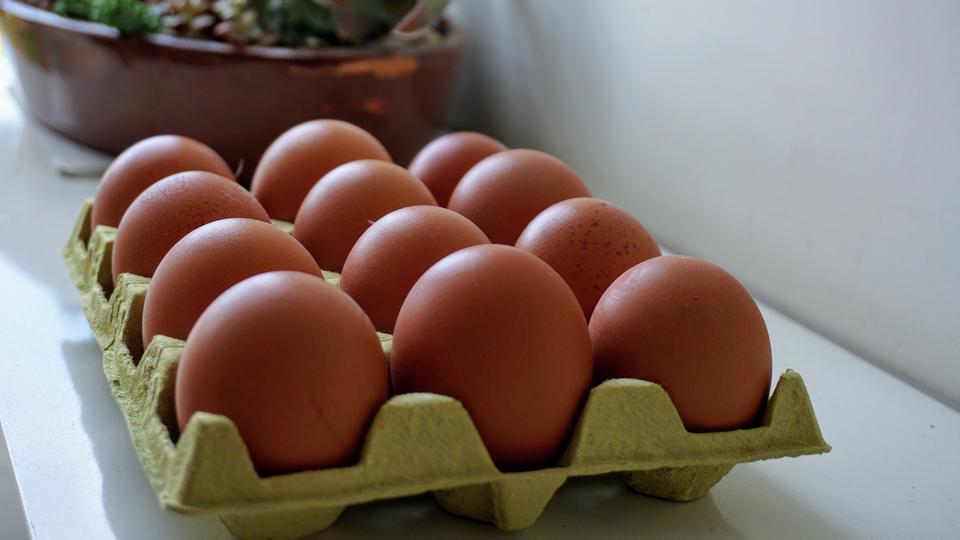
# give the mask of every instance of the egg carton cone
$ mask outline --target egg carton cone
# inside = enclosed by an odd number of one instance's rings
[[[115,321],[120,319],[119,309],[131,309],[142,310],[142,303],[134,306],[124,306],[114,300],[113,293],[114,286],[112,276],[112,250],[117,231],[116,227],[102,226],[91,228],[91,218],[94,198],[90,198],[84,202],[70,237],[62,252],[71,278],[81,295],[82,308],[101,351],[109,348],[115,335]],[[323,271],[323,278],[338,287],[340,277],[338,273]],[[274,220],[273,224],[285,232],[292,233],[293,225],[289,222]],[[129,282],[148,284],[150,279],[131,275],[127,275],[120,278]]]
[[[380,408],[369,428],[358,460],[355,465],[259,477],[236,426],[228,417],[202,412],[193,415],[182,433],[177,428],[174,400],[175,375],[185,342],[159,335],[142,351],[141,316],[149,279],[123,274],[115,289],[102,279],[104,264],[109,277],[109,252],[114,230],[102,226],[91,232],[88,226],[89,202],[84,208],[65,251],[68,267],[83,297],[97,290],[97,309],[86,312],[104,350],[104,370],[115,399],[126,420],[133,443],[148,478],[163,508],[186,514],[217,514],[234,535],[242,539],[295,538],[319,532],[333,524],[346,506],[431,492],[442,507],[454,514],[489,522],[505,531],[531,526],[568,477],[620,473],[631,490],[677,502],[700,498],[738,463],[829,452],[830,447],[823,439],[805,386],[799,374],[790,370],[781,375],[758,427],[726,432],[688,433],[666,392],[658,384],[634,379],[612,379],[592,388],[565,451],[555,467],[531,471],[501,473],[493,463],[467,411],[453,397],[423,393],[395,395]],[[388,362],[392,339],[381,333],[381,344]]]

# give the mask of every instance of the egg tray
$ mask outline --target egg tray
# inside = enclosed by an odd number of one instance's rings
[[[187,514],[217,514],[234,535],[241,539],[294,538],[321,531],[332,524],[347,505],[432,492],[439,504],[451,513],[490,522],[505,531],[532,526],[556,491],[568,477],[621,472],[628,486],[637,492],[675,501],[693,500],[704,495],[738,463],[829,452],[830,448],[822,436],[801,375],[790,370],[781,375],[758,428],[704,434],[687,432],[666,392],[657,384],[635,379],[611,379],[592,389],[564,453],[555,467],[525,472],[500,472],[491,460],[466,410],[457,400],[441,395],[421,393],[394,396],[380,408],[368,430],[357,465],[259,477],[234,423],[226,417],[202,412],[194,414],[181,434],[177,428],[174,404],[175,376],[184,341],[156,336],[144,351],[141,344],[141,315],[149,279],[123,274],[114,290],[110,282],[110,253],[116,229],[101,226],[91,232],[89,225],[91,201],[86,201],[64,253],[72,278],[83,297],[83,308],[104,354],[104,369],[114,397],[125,418],[139,458],[163,508]],[[391,337],[381,334],[381,343],[389,360]],[[339,276],[328,272],[327,281],[337,282]]]

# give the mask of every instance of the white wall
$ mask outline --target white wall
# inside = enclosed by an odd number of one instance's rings
[[[460,0],[453,14],[473,31],[461,105],[454,123],[491,132],[513,146],[532,146],[556,153],[582,173],[596,194],[627,207],[669,248],[714,260],[739,277],[755,294],[846,346],[928,390],[956,407],[960,400],[960,0],[709,1]]]

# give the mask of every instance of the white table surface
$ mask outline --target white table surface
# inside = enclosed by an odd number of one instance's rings
[[[655,537],[664,538],[960,538],[960,414],[770,309],[763,309],[773,342],[776,374],[790,367],[804,375],[825,437],[835,448],[829,455],[738,465],[706,498],[690,503],[670,503],[629,493],[615,477],[570,480],[558,493],[536,525],[509,538]],[[37,539],[90,538],[228,538],[227,530],[213,517],[186,517],[161,511],[136,458],[120,412],[114,404],[101,369],[101,355],[88,328],[60,254],[82,200],[94,193],[96,181],[59,177],[54,169],[66,147],[50,142],[50,135],[24,118],[9,96],[0,97],[0,406],[0,416],[30,533]],[[321,536],[330,539],[412,535],[430,537],[507,538],[490,526],[449,516],[426,495],[398,501],[374,503],[348,509],[337,524]],[[0,539],[16,535],[16,523],[0,521]]]

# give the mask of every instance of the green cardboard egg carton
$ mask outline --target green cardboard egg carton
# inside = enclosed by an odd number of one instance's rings
[[[265,477],[258,476],[236,426],[227,417],[201,412],[193,416],[182,433],[178,432],[174,404],[175,377],[184,342],[159,335],[142,351],[141,316],[149,279],[123,274],[114,289],[110,277],[110,254],[116,229],[105,227],[89,230],[90,201],[86,201],[64,253],[72,277],[83,298],[83,307],[97,340],[104,351],[104,369],[144,469],[164,508],[186,514],[217,514],[234,535],[242,539],[298,538],[330,527],[347,505],[431,492],[442,507],[454,514],[490,522],[505,531],[530,527],[568,477],[621,473],[629,487],[640,493],[676,501],[694,500],[704,495],[738,463],[829,452],[830,448],[822,436],[801,375],[790,370],[781,375],[758,427],[727,432],[687,433],[667,393],[657,384],[633,379],[608,380],[592,389],[566,449],[555,467],[527,472],[500,472],[491,460],[466,410],[454,398],[428,393],[396,395],[383,405],[373,420],[356,465]],[[381,334],[381,342],[388,360],[392,338]],[[324,273],[328,281],[337,282],[339,275]]]

